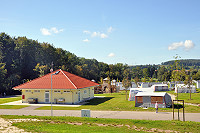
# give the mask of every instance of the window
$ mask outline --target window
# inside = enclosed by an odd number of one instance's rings
[[[163,97],[161,96],[151,96],[151,103],[156,103],[157,100],[157,102],[162,104],[163,102]]]
[[[40,90],[34,90],[34,92],[40,92]]]
[[[55,91],[57,90],[53,91],[56,93],[60,93],[60,91]]]
[[[84,90],[84,94],[87,94],[87,90]]]
[[[143,103],[143,97],[141,96],[136,97],[137,99],[137,103]]]
[[[71,91],[64,91],[64,93],[69,93]]]

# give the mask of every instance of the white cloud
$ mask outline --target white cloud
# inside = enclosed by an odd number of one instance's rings
[[[186,50],[190,50],[191,49],[195,46],[193,42],[191,41],[193,40],[186,40],[184,45]]]
[[[98,32],[93,32],[91,35],[91,37],[96,37],[100,35],[100,33]]]
[[[52,27],[51,30],[51,32],[56,33],[56,34],[64,31],[64,29],[62,29],[58,30],[56,27]]]
[[[111,27],[107,28],[107,31],[101,32],[97,31],[91,32],[87,30],[84,30],[83,33],[86,34],[90,35],[90,37],[96,37],[104,39],[109,37],[108,36],[112,31],[113,33],[113,28],[110,26]]]
[[[92,33],[91,32],[87,30],[84,30],[83,33],[88,34]]]
[[[111,33],[113,30],[114,29],[110,26],[107,30],[108,33]]]
[[[93,32],[91,35],[91,37],[95,37],[106,38],[109,36],[104,33],[97,32]]]
[[[185,48],[185,50],[189,50],[193,48],[195,46],[193,42],[191,41],[193,40],[187,40],[184,42],[178,42],[172,43],[172,44],[168,46],[168,50],[175,50],[181,47]]]
[[[41,28],[40,30],[43,35],[51,35],[50,31],[49,30],[45,28]]]
[[[91,40],[85,39],[84,38],[83,42],[89,42]]]
[[[106,34],[102,33],[100,35],[101,38],[107,38],[108,36]]]
[[[177,43],[172,43],[169,47],[168,45],[168,50],[174,50],[182,46],[183,46],[183,42],[175,42]]]
[[[55,33],[56,34],[57,34],[64,31],[64,29],[59,29],[59,30],[55,27],[53,27],[49,29],[45,28],[41,28],[40,30],[43,35],[51,35]]]
[[[114,53],[110,53],[108,56],[109,57],[114,57],[116,55]]]

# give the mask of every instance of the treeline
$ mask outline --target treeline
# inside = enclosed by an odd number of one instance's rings
[[[140,81],[168,81],[172,80],[172,73],[174,69],[173,65],[169,66],[151,65],[129,66],[126,64],[118,63],[109,65],[103,62],[99,62],[95,59],[87,59],[80,57],[78,57],[74,54],[60,48],[56,48],[50,44],[45,42],[41,43],[36,40],[29,39],[25,37],[11,37],[4,33],[0,33],[0,93],[5,92],[9,94],[13,93],[13,90],[11,88],[20,84],[49,73],[53,63],[54,70],[61,69],[80,76],[86,78],[90,80],[94,79],[97,82],[101,82],[103,78],[109,77],[111,79],[115,79],[118,81],[122,81],[125,76],[133,81],[137,79]],[[191,73],[194,79],[200,79],[200,71],[197,69],[191,69]]]
[[[192,68],[195,69],[199,69],[200,67],[200,59],[181,59],[180,61],[179,59],[179,64],[185,68],[188,69]],[[161,65],[173,65],[175,61],[176,60],[170,60],[172,61],[162,62]]]

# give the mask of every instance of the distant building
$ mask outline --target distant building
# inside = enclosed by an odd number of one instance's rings
[[[141,88],[149,88],[150,86],[150,84],[146,82],[141,82],[143,83],[138,83],[138,87]]]
[[[101,84],[101,88],[99,87],[95,87],[95,94],[106,93],[114,93],[119,92],[118,87],[117,89],[117,84],[116,80],[113,80],[109,81],[110,79],[109,78],[105,78],[104,80],[103,78],[103,84]]]
[[[196,81],[197,80],[193,80],[193,83],[196,83],[196,88],[200,88],[200,80]]]
[[[189,85],[181,84],[176,84],[175,87],[175,93],[178,93],[176,92],[181,93],[190,93],[190,88],[191,89],[191,93],[196,93],[196,87],[194,85],[190,85],[190,87],[189,89]]]
[[[153,93],[145,92],[138,92],[135,96],[135,107],[143,107],[145,108],[152,107],[154,108],[155,106],[156,100],[158,104],[159,109],[160,108],[166,108],[171,106],[172,104],[171,96],[165,92],[151,92]]]
[[[116,85],[119,90],[125,90],[125,86],[124,88],[122,82],[117,82]],[[137,88],[137,84],[136,86],[135,82],[131,82],[131,86],[126,90],[130,90],[130,88]]]
[[[135,101],[135,95],[140,92],[144,92],[153,93],[153,89],[151,88],[130,88],[129,95],[129,99],[127,100],[131,101]]]
[[[153,88],[154,91],[169,91],[168,85],[166,84],[156,84],[150,87]]]

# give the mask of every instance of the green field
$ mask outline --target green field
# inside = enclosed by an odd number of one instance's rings
[[[0,104],[11,102],[21,100],[21,96],[17,97],[13,97],[5,98],[0,98]],[[0,109],[20,109],[25,107],[29,107],[25,105],[0,105]]]
[[[94,96],[106,96],[101,98],[96,98],[89,100],[87,104],[79,107],[69,107],[53,106],[53,110],[79,110],[84,109],[97,110],[101,110],[118,111],[155,111],[155,108],[151,108],[145,109],[139,107],[135,107],[135,103],[134,101],[130,101],[126,100],[126,97],[124,92],[119,92],[121,93],[103,94],[99,94]],[[185,105],[185,112],[196,113],[200,113],[200,107],[194,106]],[[172,108],[160,108],[159,111],[162,112],[171,112],[172,110]],[[38,110],[49,110],[52,108],[49,106],[46,106],[42,107],[36,109]],[[175,111],[177,111],[176,109]]]
[[[0,116],[1,117],[5,119],[26,119],[28,118],[42,120],[36,122],[32,121],[20,122],[14,122],[13,125],[18,127],[19,128],[24,129],[27,131],[36,132],[55,133],[60,132],[58,133],[71,132],[79,132],[83,133],[90,132],[109,132],[113,133],[120,132],[145,132],[149,131],[158,132],[163,132],[167,130],[169,131],[169,130],[174,132],[176,131],[185,133],[186,132],[200,133],[200,123],[198,122],[194,122],[186,121],[188,122],[176,121],[162,121],[142,120],[138,120],[118,119],[114,119],[92,118],[70,117],[65,117],[35,116]]]
[[[197,89],[197,93],[191,93],[191,101],[190,98],[190,93],[178,93],[178,97],[179,100],[185,100],[183,101],[187,103],[200,104],[200,89]],[[168,93],[172,94],[176,96],[177,94],[177,93],[174,93],[174,91],[169,91]]]
[[[11,102],[21,100],[21,96],[17,97],[13,97],[5,98],[0,98],[0,104]]]

